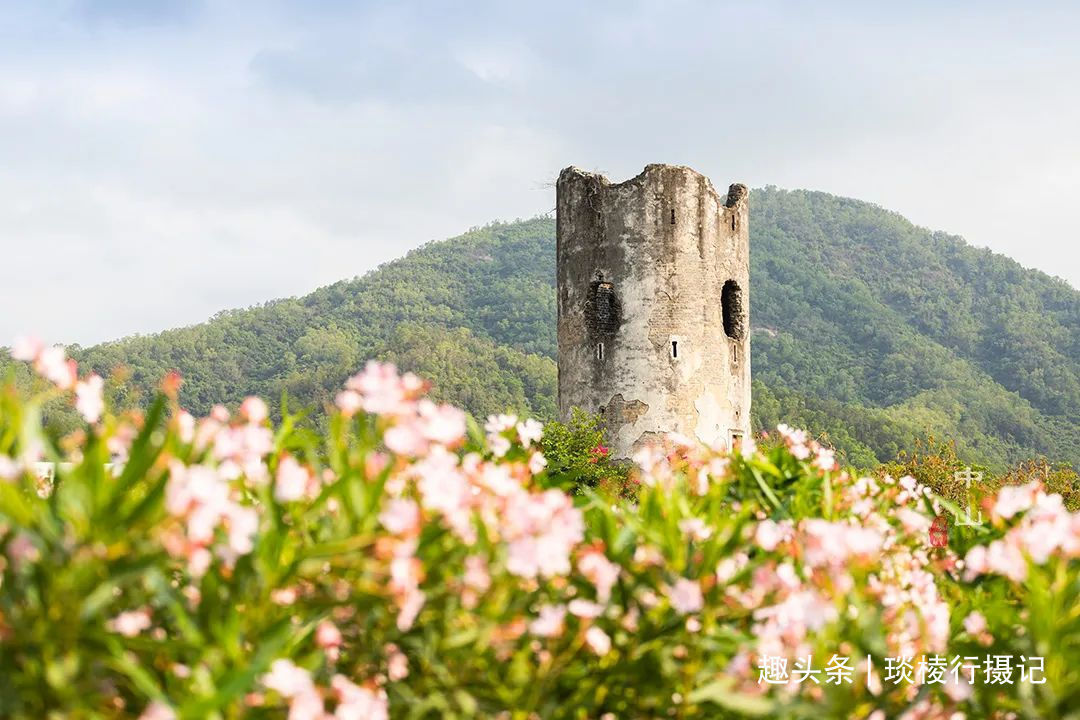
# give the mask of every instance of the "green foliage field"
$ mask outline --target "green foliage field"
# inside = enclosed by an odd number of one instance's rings
[[[863,468],[891,460],[925,434],[955,441],[960,457],[999,469],[1039,455],[1077,465],[1080,454],[1080,292],[1061,281],[943,233],[927,231],[878,206],[821,193],[764,188],[751,193],[751,319],[753,328],[754,416],[758,428],[782,422],[806,427],[838,448],[847,461]],[[214,403],[234,404],[250,393],[277,399],[287,392],[291,407],[308,406],[319,414],[341,382],[369,358],[391,360],[434,380],[436,398],[462,406],[478,417],[507,410],[550,420],[555,415],[556,356],[553,219],[542,218],[477,228],[449,241],[431,243],[362,277],[336,283],[305,296],[222,313],[200,325],[71,350],[83,366],[106,374],[124,365],[130,377],[113,389],[117,400],[143,404],[166,371],[177,370],[185,377],[180,400],[195,413],[207,412]]]
[[[720,453],[672,438],[635,455],[633,499],[612,496],[601,485],[596,428],[585,415],[545,433],[539,423],[504,415],[477,426],[460,409],[428,401],[423,381],[374,362],[349,380],[317,433],[288,413],[276,424],[259,398],[247,398],[236,412],[196,418],[177,407],[174,382],[144,411],[114,412],[99,394],[98,380],[36,355],[32,364],[57,384],[39,383],[31,396],[0,381],[0,718],[367,720],[416,719],[771,718],[1076,719],[1080,701],[1080,516],[1037,477],[1017,476],[997,493],[974,497],[987,521],[976,527],[946,526],[956,507],[912,476],[865,478],[837,467],[832,450],[783,425],[769,442]],[[63,438],[41,425],[41,404],[75,401],[79,426]],[[913,461],[911,469],[933,481],[954,458]]]

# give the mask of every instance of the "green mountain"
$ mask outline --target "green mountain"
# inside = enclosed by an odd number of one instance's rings
[[[865,466],[890,459],[924,435],[956,441],[961,456],[996,468],[1038,455],[1080,464],[1080,293],[1068,284],[948,235],[918,228],[896,214],[867,203],[816,192],[769,189],[751,193],[751,322],[753,329],[754,417],[760,428],[784,421],[823,434],[853,462]],[[215,402],[234,403],[251,392],[273,399],[287,391],[290,404],[320,408],[368,357],[390,360],[432,379],[438,395],[480,416],[507,409],[551,419],[555,415],[556,356],[553,220],[539,219],[483,227],[444,242],[430,243],[359,278],[337,283],[304,296],[221,313],[204,324],[72,350],[80,362],[105,374],[123,365],[130,375],[113,392],[137,402],[172,368],[183,374],[182,402],[203,413]]]

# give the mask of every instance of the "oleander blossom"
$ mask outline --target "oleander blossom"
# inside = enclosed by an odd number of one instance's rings
[[[1080,513],[1068,512],[1059,493],[1048,494],[1040,482],[1036,481],[1023,486],[1002,488],[993,506],[993,515],[1000,521],[1011,523],[1002,537],[985,545],[977,545],[970,549],[965,559],[964,578],[971,580],[983,574],[997,574],[1017,583],[1023,583],[1028,577],[1030,563],[1042,566],[1055,557],[1074,559],[1080,556]]]
[[[338,394],[332,446],[313,450],[311,431],[276,430],[266,402],[247,397],[234,412],[220,405],[200,420],[179,409],[153,433],[143,433],[143,415],[109,416],[99,377],[78,378],[60,349],[25,340],[13,351],[60,387],[72,380],[64,397],[93,425],[56,445],[75,458],[56,482],[57,507],[74,502],[63,490],[81,479],[76,462],[89,437],[115,456],[148,463],[147,478],[119,503],[118,519],[146,504],[153,524],[127,537],[85,543],[76,522],[59,533],[26,524],[19,513],[6,513],[0,526],[0,560],[5,592],[68,570],[39,564],[70,555],[97,572],[121,552],[162,564],[132,579],[120,577],[87,600],[87,625],[125,652],[123,659],[152,668],[168,699],[155,702],[128,685],[114,710],[153,720],[191,714],[186,702],[232,677],[193,657],[200,634],[211,638],[229,618],[250,638],[276,636],[281,642],[269,658],[243,639],[232,649],[261,664],[260,674],[236,692],[237,711],[312,720],[386,719],[391,697],[421,697],[432,675],[457,662],[483,698],[493,697],[482,678],[489,668],[534,668],[558,692],[564,668],[583,697],[628,661],[650,669],[637,688],[652,715],[680,704],[685,671],[722,681],[735,698],[761,698],[783,715],[786,702],[815,703],[836,689],[810,682],[771,687],[754,682],[767,656],[803,658],[839,641],[868,682],[857,698],[861,715],[906,706],[909,717],[949,717],[985,706],[984,690],[953,682],[894,688],[857,655],[868,645],[897,657],[967,652],[999,641],[989,631],[1023,626],[1023,615],[1007,616],[993,602],[1015,603],[1025,590],[1080,558],[1080,517],[1038,483],[1005,488],[983,505],[991,521],[960,559],[951,548],[930,546],[933,499],[914,477],[855,477],[837,466],[835,453],[800,430],[784,426],[758,450],[749,439],[734,451],[704,447],[687,437],[672,437],[635,453],[642,488],[634,503],[589,490],[576,495],[561,490],[559,470],[547,475],[541,423],[507,414],[488,417],[482,435],[466,438],[464,413],[426,398],[426,383],[387,364],[370,363]],[[0,496],[33,502],[25,447],[0,452]],[[49,629],[16,603],[0,619],[0,638],[22,640],[23,626]],[[985,588],[976,611],[963,591],[975,580]],[[114,688],[107,673],[80,687]],[[106,673],[108,664],[85,663],[85,673]]]
[[[190,574],[198,577],[206,572],[212,557],[211,548],[220,531],[226,541],[218,546],[219,553],[228,564],[237,556],[246,555],[252,551],[258,526],[258,515],[256,510],[239,502],[240,493],[212,467],[204,465],[186,466],[175,460],[169,464],[169,477],[165,490],[165,508],[168,513],[182,521],[184,525],[183,536],[166,535],[165,547],[172,555],[186,558]]]
[[[588,628],[585,634],[585,641],[587,646],[596,654],[602,656],[611,651],[612,643],[610,636],[603,630],[599,627],[594,625]]]
[[[609,561],[601,549],[591,548],[582,553],[578,561],[578,568],[582,575],[586,578],[595,586],[597,600],[601,603],[607,603],[611,596],[611,591],[619,577],[621,569],[618,565]]]
[[[301,500],[305,496],[311,475],[308,470],[291,456],[286,455],[279,461],[277,471],[274,489],[274,498],[279,502],[285,503]]]
[[[111,631],[127,637],[134,637],[151,627],[152,622],[149,610],[143,609],[122,612],[107,623],[107,628]]]
[[[704,606],[704,598],[699,583],[685,578],[678,578],[668,591],[668,598],[673,608],[680,614],[689,614],[701,611]]]
[[[155,700],[148,704],[141,715],[139,716],[139,720],[176,720],[177,716],[174,710],[168,705],[160,701]]]
[[[102,378],[96,374],[92,374],[85,379],[76,383],[75,388],[76,399],[75,403],[76,409],[88,423],[96,423],[100,418],[104,410],[103,389],[104,383]]]
[[[539,493],[516,492],[505,503],[505,516],[502,522],[502,530],[508,542],[507,570],[513,574],[526,578],[549,577],[570,573],[570,554],[584,536],[584,523],[580,510],[574,507],[571,498],[557,490],[552,489]]]

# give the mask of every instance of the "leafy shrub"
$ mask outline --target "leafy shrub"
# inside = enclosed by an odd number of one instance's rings
[[[541,447],[547,462],[547,477],[557,480],[561,489],[576,493],[593,487],[615,497],[632,498],[636,493],[636,485],[630,478],[629,466],[613,461],[607,444],[604,426],[600,417],[575,407],[568,422],[552,421],[545,425]]]
[[[985,481],[988,476],[984,468],[971,466],[959,458],[954,443],[940,441],[933,437],[916,440],[912,449],[901,451],[895,461],[882,465],[876,473],[879,477],[887,475],[894,477],[910,476],[939,495],[960,506],[967,505],[971,493],[962,477],[957,475],[970,468],[973,473],[981,472]],[[973,490],[982,493],[986,490],[985,486]]]
[[[1051,463],[1044,459],[1025,461],[1000,474],[978,465],[972,465],[960,459],[953,443],[942,442],[930,437],[916,442],[913,450],[902,452],[894,462],[883,465],[876,470],[876,475],[898,477],[910,475],[941,497],[960,507],[973,503],[992,502],[992,498],[1002,487],[1025,485],[1035,481],[1043,484],[1049,492],[1061,495],[1066,507],[1072,511],[1080,510],[1080,476],[1068,463]],[[966,473],[969,469],[979,482],[969,488]]]
[[[265,404],[251,397],[234,414],[220,407],[198,421],[175,405],[177,382],[171,378],[146,414],[111,414],[103,407],[100,380],[83,378],[53,350],[30,346],[16,349],[56,386],[25,402],[9,383],[0,395],[0,717],[279,718],[302,718],[479,717],[529,718],[758,717],[1061,717],[1080,708],[1079,519],[1037,484],[1005,489],[990,508],[988,526],[952,534],[948,548],[926,542],[936,500],[914,478],[856,478],[837,468],[832,451],[781,425],[776,444],[727,455],[679,444],[645,450],[636,458],[642,484],[635,502],[613,500],[588,490],[568,496],[539,450],[541,425],[504,415],[470,428],[462,411],[426,400],[422,380],[375,363],[347,382],[324,434],[301,428],[285,409],[281,425],[271,427]],[[881,661],[888,655],[918,660],[991,654],[1045,658],[1037,683],[891,682]],[[72,393],[84,425],[62,439],[42,429],[41,406]],[[818,681],[759,683],[774,657],[794,671],[811,658]],[[830,683],[823,669],[843,656],[853,682]],[[41,485],[33,470],[37,460],[56,461],[54,480]]]

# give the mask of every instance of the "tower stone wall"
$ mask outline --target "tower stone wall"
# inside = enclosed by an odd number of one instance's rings
[[[560,413],[567,418],[575,406],[602,415],[608,428],[614,458],[628,458],[636,448],[672,431],[714,446],[724,446],[749,433],[750,401],[748,194],[745,185],[732,184],[726,196],[718,195],[708,179],[688,167],[654,164],[632,179],[614,185],[604,177],[572,167],[562,170],[557,183],[558,387]]]

